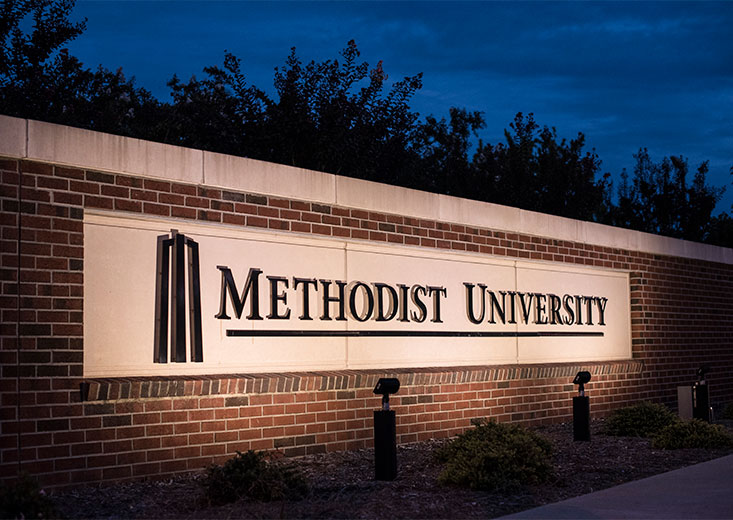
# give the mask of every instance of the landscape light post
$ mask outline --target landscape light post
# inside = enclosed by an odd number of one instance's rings
[[[373,392],[382,395],[382,409],[374,411],[374,438],[375,460],[375,480],[394,480],[397,475],[396,423],[395,411],[389,409],[389,395],[399,391],[400,383],[397,378],[379,378]]]
[[[592,375],[587,371],[579,371],[572,382],[578,385],[579,396],[573,397],[573,433],[574,441],[590,441],[590,414],[589,397],[585,395],[584,385],[590,381]]]

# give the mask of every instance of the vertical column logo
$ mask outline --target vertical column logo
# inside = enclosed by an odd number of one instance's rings
[[[190,362],[203,362],[199,256],[198,243],[172,229],[171,235],[159,235],[157,240],[156,283],[155,310],[154,363],[167,363],[169,358],[171,362],[187,362],[186,349],[190,348]],[[186,324],[188,320],[188,338]]]

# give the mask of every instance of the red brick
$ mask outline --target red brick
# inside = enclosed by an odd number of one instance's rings
[[[77,193],[82,193],[92,195],[100,195],[100,185],[92,182],[78,181],[73,180],[69,182],[69,187],[70,191]]]
[[[162,216],[169,216],[171,211],[169,207],[165,205],[160,204],[148,203],[147,202],[143,204],[143,213]]]
[[[177,399],[173,400],[173,410],[182,410],[195,409],[199,407],[199,400],[194,398],[189,399]]]
[[[290,201],[290,205],[291,209],[301,211],[310,211],[311,209],[311,204],[306,202],[298,201]]]
[[[143,179],[143,185],[146,190],[160,191],[165,192],[171,192],[171,183],[169,182],[162,181],[150,179]]]
[[[315,224],[311,224],[311,227],[312,233],[317,234],[324,235],[328,235],[330,236],[332,234],[332,230],[330,226],[326,226],[313,223]]]
[[[162,193],[158,193],[158,202],[162,204],[178,205],[180,206],[184,205],[185,201],[185,197],[181,195]]]
[[[177,193],[185,195],[193,196],[197,195],[197,189],[195,186],[180,184],[171,184],[171,190],[173,193]]]
[[[233,214],[225,213],[222,216],[223,223],[230,224],[241,226],[245,226],[245,216]]]
[[[204,198],[196,197],[186,197],[185,201],[185,205],[190,207],[203,208],[209,208],[209,200]]]
[[[259,216],[272,217],[276,218],[279,217],[279,210],[275,209],[275,208],[263,206],[259,206],[257,209],[257,213]]]
[[[138,201],[123,199],[115,199],[114,205],[116,210],[122,211],[133,212],[142,212],[142,203]]]
[[[171,216],[174,217],[181,218],[196,219],[197,214],[196,210],[192,208],[173,206],[171,209]]]
[[[114,204],[114,199],[107,197],[101,197],[89,195],[85,195],[83,203],[85,207],[105,209],[113,210]]]
[[[310,233],[311,231],[311,225],[306,223],[298,222],[291,222],[290,227],[291,225],[291,231],[295,232],[306,233]]]
[[[176,435],[174,436],[163,437],[161,440],[161,446],[164,448],[185,446],[187,443],[187,437],[184,435]]]
[[[222,218],[222,214],[219,212],[207,210],[199,210],[197,213],[198,220],[201,220],[213,222],[221,222]]]
[[[246,220],[246,226],[266,228],[268,227],[268,221],[266,218],[262,217],[248,216]]]
[[[120,175],[117,175],[116,180],[116,185],[138,188],[143,188],[143,179],[142,179]]]
[[[117,186],[103,185],[101,188],[101,195],[110,197],[129,198],[130,196],[130,192],[129,188],[125,187]]]
[[[145,431],[146,435],[169,435],[173,434],[173,424],[153,424],[145,427]]]
[[[130,194],[129,198],[136,201],[154,202],[158,201],[158,194],[154,192],[153,192],[134,189],[130,190]]]

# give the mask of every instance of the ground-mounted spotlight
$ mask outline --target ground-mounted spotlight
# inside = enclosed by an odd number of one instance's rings
[[[591,379],[591,374],[587,371],[578,371],[572,383],[578,385],[578,396],[573,397],[573,435],[575,441],[590,441],[590,414],[589,397],[585,395],[585,386]]]
[[[396,378],[380,378],[377,383],[373,391],[374,394],[382,395],[382,410],[389,410],[389,395],[397,393],[400,387],[400,381]]]
[[[584,396],[585,392],[584,385],[588,383],[591,379],[591,374],[587,371],[579,371],[573,380],[573,384],[579,385],[579,396]]]
[[[397,475],[396,423],[396,416],[394,411],[389,409],[389,396],[398,392],[401,384],[397,378],[380,378],[373,391],[375,394],[382,395],[382,410],[374,410],[374,437],[375,459],[375,480],[394,480]]]

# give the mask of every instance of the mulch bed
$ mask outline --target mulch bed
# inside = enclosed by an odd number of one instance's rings
[[[554,476],[549,483],[524,487],[511,493],[488,493],[440,485],[436,479],[442,468],[434,461],[433,450],[446,441],[436,440],[398,447],[399,476],[394,482],[373,481],[373,450],[320,454],[293,460],[309,479],[311,490],[306,499],[264,503],[245,500],[219,507],[209,507],[200,488],[201,474],[162,480],[83,488],[57,493],[53,497],[61,514],[68,518],[174,518],[178,519],[217,518],[491,518],[562,500],[726,455],[732,450],[654,450],[647,439],[605,436],[601,434],[602,422],[596,420],[592,426],[592,442],[573,442],[571,424],[554,425],[536,429],[554,444]]]

